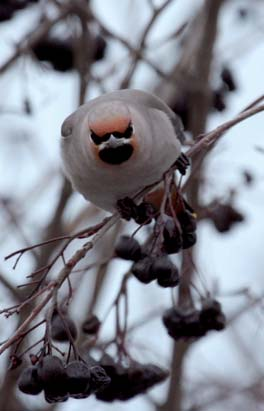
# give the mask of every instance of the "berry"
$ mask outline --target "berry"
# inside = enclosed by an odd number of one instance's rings
[[[249,11],[248,9],[244,7],[240,7],[237,11],[239,19],[244,20],[249,16]]]
[[[165,287],[173,287],[179,284],[179,273],[177,268],[171,261],[167,256],[161,256],[163,257],[156,258],[153,263],[151,269],[154,276],[157,277],[157,281],[160,286]]]
[[[90,371],[88,365],[83,362],[79,361],[73,361],[67,365],[65,369],[66,373],[67,381],[66,386],[67,384],[67,389],[71,397],[78,398],[85,398],[89,396],[90,392],[90,375],[91,377]]]
[[[95,365],[90,368],[91,378],[90,382],[91,386],[91,390],[95,393],[100,391],[110,384],[111,380],[109,376],[105,372],[104,368],[99,365]]]
[[[38,377],[38,375],[37,368],[32,366],[33,367],[28,367],[23,370],[18,379],[18,386],[19,390],[26,394],[36,395],[40,393],[42,391],[43,387]]]
[[[53,403],[64,402],[68,400],[69,396],[67,393],[61,394],[56,392],[55,388],[54,390],[48,391],[50,390],[45,390],[44,393],[44,395],[46,402],[51,403]]]
[[[56,341],[64,342],[68,342],[69,340],[69,332],[72,338],[72,339],[76,339],[77,335],[77,329],[75,324],[72,319],[65,314],[64,313],[62,319],[56,310],[54,312],[51,319],[51,334],[52,338]]]
[[[102,59],[104,59],[103,58],[105,54],[107,44],[105,40],[101,35],[97,35],[95,39],[95,46],[96,46],[94,50],[94,61],[98,61]]]
[[[100,391],[96,393],[96,398],[106,402],[111,402],[118,398],[119,394],[122,389],[122,385],[124,382],[124,372],[123,368],[120,364],[116,364],[114,360],[108,355],[104,355],[100,362],[100,365],[104,370],[106,374],[110,379],[110,383],[104,388],[100,389]]]
[[[200,337],[205,335],[205,330],[201,327],[200,322],[199,311],[194,309],[190,309],[185,311],[180,308],[173,307],[165,311],[163,315],[163,323],[167,329],[168,333],[172,338],[176,340],[183,339],[191,339]]]
[[[145,392],[150,388],[159,383],[165,380],[169,376],[168,372],[153,364],[141,364],[135,363],[127,369],[127,383],[124,391],[119,393],[119,399],[124,401],[134,397],[135,396]]]
[[[196,231],[197,225],[195,215],[191,212],[186,209],[185,210],[178,214],[177,216],[181,226],[182,230],[188,232],[192,232]]]
[[[132,237],[131,237],[124,235],[120,237],[118,242],[115,248],[115,252],[117,256],[123,259],[127,260],[138,261],[142,256],[141,246],[139,244],[137,240]]]
[[[192,247],[196,242],[197,238],[196,233],[194,232],[185,232],[187,233],[183,233],[183,239],[182,248],[185,249]]]
[[[134,362],[128,367],[124,367],[123,365],[115,363],[111,358],[101,360],[101,365],[110,377],[111,381],[107,387],[96,394],[97,399],[107,402],[111,402],[117,400],[125,401],[136,396],[144,392],[156,384],[161,382],[168,377],[168,372],[152,364],[141,364]]]
[[[70,41],[66,39],[52,38],[46,38],[41,40],[33,47],[33,51],[37,59],[41,61],[46,61],[50,63],[54,69],[61,72],[65,72],[71,70],[74,64],[73,50],[72,45]]]
[[[238,223],[244,221],[244,216],[233,207],[232,205],[228,204],[220,204],[218,203],[210,210],[209,215],[214,224],[216,229],[221,233],[226,232],[230,230],[233,224]]]
[[[236,83],[235,83],[233,75],[231,71],[228,67],[224,67],[222,70],[221,74],[221,78],[223,82],[226,86],[228,90],[228,91],[232,92],[236,90],[237,88]]]
[[[221,306],[219,302],[215,300],[207,300],[203,305],[200,314],[200,320],[204,328],[209,331],[210,330],[215,330],[220,331],[225,328],[225,316],[222,311]]]
[[[11,355],[10,358],[10,362],[9,369],[12,370],[18,368],[22,363],[22,359],[16,355]]]
[[[203,305],[200,311],[194,309],[184,310],[181,308],[172,307],[171,309],[165,311],[163,315],[163,322],[170,336],[175,340],[184,339],[196,338],[204,336],[208,331],[213,330],[221,331],[225,325],[225,317],[221,309],[221,305],[216,300],[207,300]]]
[[[140,225],[147,224],[148,224],[151,222],[157,211],[154,206],[150,203],[145,201],[142,201],[136,208],[136,214],[134,218],[135,222]]]
[[[147,256],[142,259],[134,263],[131,269],[131,271],[136,278],[143,283],[147,284],[156,279],[156,278],[152,271],[152,266],[154,259],[154,258],[150,256]]]
[[[11,5],[5,4],[4,5],[0,5],[0,22],[7,21],[11,19],[15,10],[14,9]]]
[[[213,98],[212,105],[214,109],[220,112],[224,111],[226,108],[226,104],[224,100],[224,95],[222,91],[223,90],[215,90],[213,93]]]
[[[180,230],[176,223],[172,217],[166,216],[166,220],[163,231],[163,248],[166,253],[171,254],[176,253],[181,249],[182,245],[182,238]]]
[[[91,314],[83,324],[82,326],[82,330],[84,333],[93,335],[97,333],[101,325],[101,323],[97,316],[92,314]]]
[[[66,375],[63,363],[58,356],[46,355],[38,365],[37,370],[39,379],[44,388],[45,396],[46,400],[51,403],[54,402],[64,401],[68,398],[66,383]]]
[[[40,61],[46,61],[50,63],[54,70],[58,71],[63,72],[69,71],[75,68],[74,53],[74,44],[71,39],[67,39],[59,38],[54,36],[42,39],[33,47],[33,51],[36,57]],[[106,46],[106,41],[99,35],[91,37],[93,52],[92,58],[94,62],[100,60],[104,57]],[[89,54],[89,44],[87,41],[87,49]]]

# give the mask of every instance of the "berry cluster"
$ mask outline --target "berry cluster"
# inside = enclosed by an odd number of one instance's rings
[[[129,197],[126,197],[118,200],[116,205],[119,212],[122,218],[128,221],[132,219],[138,224],[142,225],[150,223],[157,212],[157,211],[153,205],[146,201],[142,201],[139,205],[134,202],[134,200]]]
[[[23,9],[32,3],[35,3],[39,1],[37,0],[1,0],[0,9],[0,22],[6,21],[10,20],[13,16],[13,14],[19,10]]]
[[[159,285],[163,287],[175,287],[179,282],[179,272],[177,267],[170,259],[168,255],[176,253],[183,249],[193,246],[196,241],[196,221],[193,213],[187,209],[183,209],[175,218],[165,214],[157,218],[154,229],[154,235],[151,243],[146,249],[142,248],[135,238],[127,236],[121,236],[115,248],[115,255],[123,259],[134,261],[131,270],[132,274],[140,281],[146,284],[156,280]]]
[[[171,287],[176,286],[179,282],[179,275],[177,267],[171,262],[167,255],[163,255],[159,257],[155,257],[150,255],[146,255],[143,251],[137,240],[128,236],[121,236],[115,248],[116,256],[128,260],[134,261],[131,271],[136,278],[143,283],[147,284],[156,279],[160,286],[167,287]]]
[[[163,239],[162,248],[165,253],[170,254],[177,253],[182,249],[186,249],[192,247],[196,242],[196,219],[194,213],[188,210],[189,209],[185,209],[177,214],[177,220],[168,215],[163,215],[162,218],[163,231],[162,233]]]
[[[47,355],[36,365],[25,368],[19,376],[18,387],[24,394],[36,395],[44,391],[45,400],[49,403],[53,403],[67,401],[68,398],[82,399],[94,394],[98,400],[109,402],[116,400],[125,401],[135,396],[144,392],[155,385],[165,380],[168,376],[168,372],[153,364],[141,364],[134,362],[127,368],[120,363],[116,363],[110,356],[105,355],[98,364],[93,360],[90,364],[83,361],[71,361],[65,366],[60,358],[52,355]]]
[[[163,322],[170,336],[175,340],[184,339],[190,339],[202,337],[210,330],[215,330],[219,331],[225,328],[225,317],[222,311],[220,303],[215,300],[206,300],[204,303],[200,311],[193,308],[187,309],[173,307],[165,311],[163,315]]]
[[[33,51],[36,57],[40,61],[45,61],[50,63],[53,69],[61,72],[65,72],[73,69],[75,61],[74,54],[74,42],[70,39],[66,39],[58,38],[53,36],[42,39],[33,47]],[[101,35],[97,35],[90,39],[94,44],[87,44],[87,50],[92,48],[93,52],[92,59],[93,61],[97,61],[101,60],[104,56],[106,47],[106,42]]]
[[[110,379],[103,368],[99,365],[89,365],[85,362],[76,360],[64,365],[60,358],[52,355],[47,355],[36,365],[25,368],[20,375],[18,382],[18,388],[24,393],[34,395],[38,395],[43,389],[46,401],[52,403],[65,401],[70,397],[78,399],[87,397],[93,393],[97,393],[107,385],[110,384]]]
[[[128,368],[119,363],[116,363],[110,356],[106,355],[101,360],[100,364],[111,379],[111,383],[95,394],[97,399],[107,402],[111,402],[117,400],[125,401],[132,398],[137,395],[143,393],[155,385],[165,380],[168,376],[168,372],[165,370],[153,364],[140,364],[134,361]]]
[[[173,287],[179,284],[179,274],[178,269],[175,264],[172,263],[168,256],[164,255],[160,257],[147,256],[133,264],[131,271],[136,278],[143,283],[147,284],[156,279],[159,285],[163,287]]]
[[[227,93],[236,91],[237,87],[233,74],[230,68],[226,66],[224,66],[221,71],[220,76],[221,83],[219,87],[215,90],[214,90],[212,98],[212,105],[213,109],[220,112],[225,110],[226,108],[226,95]]]
[[[233,92],[237,89],[236,81],[235,80],[232,71],[228,66],[224,66],[220,73],[220,85],[212,91],[211,109],[221,112],[226,109],[226,98],[228,93]],[[190,130],[190,117],[192,96],[192,92],[184,89],[181,93],[177,93],[177,97],[174,98],[171,104],[172,110],[181,118],[185,130]]]

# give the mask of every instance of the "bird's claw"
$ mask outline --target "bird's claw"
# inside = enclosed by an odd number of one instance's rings
[[[185,175],[188,167],[190,165],[190,161],[188,157],[183,153],[181,153],[177,160],[176,159],[175,165],[179,172],[183,175]]]

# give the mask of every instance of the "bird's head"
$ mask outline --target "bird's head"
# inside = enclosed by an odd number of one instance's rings
[[[118,165],[124,163],[130,159],[136,148],[136,140],[134,132],[134,128],[128,107],[123,103],[119,101],[105,102],[97,105],[91,109],[88,115],[88,122],[90,143],[95,153],[103,162],[113,165]]]

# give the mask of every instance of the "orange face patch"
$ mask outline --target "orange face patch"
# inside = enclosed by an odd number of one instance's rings
[[[98,137],[102,137],[106,134],[110,134],[114,132],[124,133],[126,130],[130,122],[130,118],[127,116],[128,117],[120,116],[110,116],[112,117],[101,118],[100,121],[90,121],[89,123],[89,127]]]

